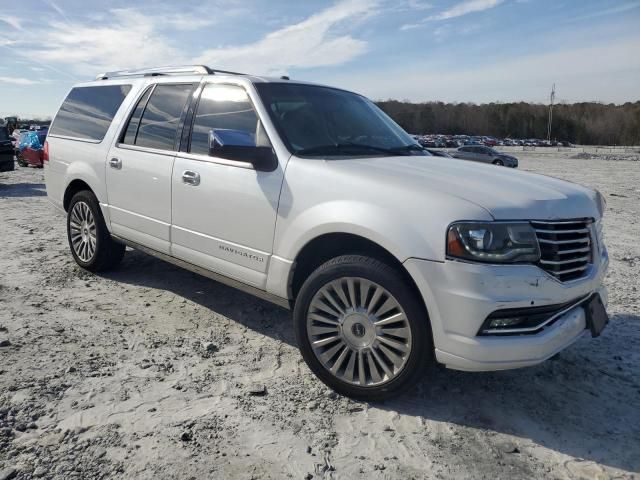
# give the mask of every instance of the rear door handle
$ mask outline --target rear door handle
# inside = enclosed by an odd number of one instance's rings
[[[122,161],[118,158],[114,158],[116,157],[109,159],[109,164],[111,168],[118,169],[118,170],[122,168]]]
[[[193,186],[198,186],[200,183],[200,174],[196,172],[187,170],[183,172],[182,176],[182,180],[185,184]]]

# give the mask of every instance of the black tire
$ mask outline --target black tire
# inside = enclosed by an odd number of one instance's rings
[[[402,393],[415,384],[418,377],[424,374],[427,362],[433,359],[432,337],[427,313],[415,290],[396,269],[376,259],[358,255],[345,255],[331,259],[316,269],[306,280],[302,286],[296,299],[293,313],[294,327],[297,341],[303,357],[309,367],[318,378],[337,393],[358,399],[379,400]],[[307,318],[314,295],[330,282],[351,277],[357,277],[373,282],[391,294],[404,311],[411,333],[411,347],[403,367],[391,379],[379,385],[367,386],[356,385],[340,379],[321,363],[314,352],[307,332],[308,326]]]
[[[20,167],[27,167],[28,165],[20,155],[18,155],[17,158],[17,162]]]
[[[498,159],[497,159],[493,161],[493,164],[499,166],[504,166],[504,162],[502,160]]]
[[[67,234],[69,246],[73,257],[77,264],[83,268],[92,272],[96,272],[105,271],[113,268],[119,264],[123,257],[125,252],[125,246],[117,242],[112,239],[107,228],[97,199],[91,191],[85,190],[77,193],[73,196],[68,207],[67,218]],[[87,205],[95,221],[95,251],[86,261],[80,258],[74,249],[71,236],[71,222],[73,209],[80,201]]]

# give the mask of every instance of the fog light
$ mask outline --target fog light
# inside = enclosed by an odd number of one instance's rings
[[[489,325],[489,328],[504,328],[516,326],[526,320],[526,317],[507,317],[505,318],[496,318],[492,320]]]

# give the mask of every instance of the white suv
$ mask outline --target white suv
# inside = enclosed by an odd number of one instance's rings
[[[596,337],[607,323],[606,293],[601,284],[609,261],[600,230],[605,201],[598,192],[554,178],[430,155],[368,99],[348,91],[281,78],[264,78],[195,66],[108,73],[72,88],[54,119],[45,150],[45,175],[49,200],[66,212],[68,239],[73,257],[80,266],[95,272],[116,266],[129,246],[292,309],[297,342],[312,372],[338,392],[356,397],[381,398],[411,386],[430,360],[454,369],[482,371],[521,367],[541,363],[588,332]]]

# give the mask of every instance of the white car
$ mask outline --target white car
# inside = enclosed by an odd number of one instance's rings
[[[422,376],[427,362],[439,362],[452,369],[480,371],[517,368],[541,363],[586,334],[598,336],[608,320],[603,279],[609,262],[600,227],[605,202],[599,192],[554,178],[481,164],[432,157],[367,98],[344,90],[279,78],[265,78],[192,66],[109,73],[72,88],[52,123],[45,151],[45,172],[48,197],[66,215],[69,246],[76,263],[93,272],[114,267],[121,259],[127,245],[292,309],[298,345],[310,369],[336,392],[360,398],[380,398],[404,390]]]

